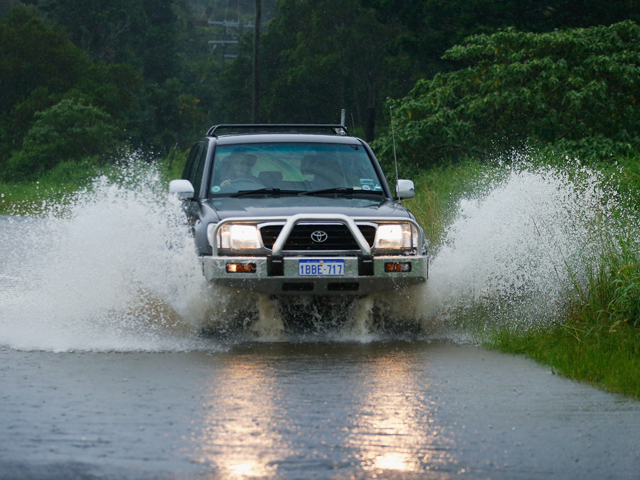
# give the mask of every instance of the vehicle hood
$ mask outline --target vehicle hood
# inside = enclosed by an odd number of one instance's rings
[[[340,197],[306,196],[254,197],[235,198],[221,197],[206,200],[206,204],[215,211],[220,220],[233,217],[257,217],[290,216],[298,214],[342,214],[354,217],[400,217],[413,218],[409,211],[401,205],[388,199],[375,199]]]

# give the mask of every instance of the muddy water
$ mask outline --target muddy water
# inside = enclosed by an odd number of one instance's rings
[[[40,478],[286,478],[476,478],[509,479],[552,478],[574,479],[638,478],[640,403],[562,379],[525,359],[489,352],[469,344],[390,341],[369,343],[289,343],[236,345],[225,352],[145,353],[69,353],[23,352],[7,349],[0,351],[0,479]]]

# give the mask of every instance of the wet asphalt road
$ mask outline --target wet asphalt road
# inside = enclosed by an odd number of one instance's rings
[[[165,479],[308,478],[468,478],[517,479],[544,478],[573,479],[640,478],[639,403],[561,378],[523,358],[504,355],[473,346],[442,343],[389,341],[369,343],[286,343],[236,345],[226,352],[154,353],[64,353],[0,351],[0,479],[143,478]]]

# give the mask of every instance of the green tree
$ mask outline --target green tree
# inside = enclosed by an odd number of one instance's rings
[[[388,50],[388,44],[397,32],[392,27],[381,24],[376,18],[374,10],[362,7],[359,0],[321,0],[314,2],[295,0],[282,0],[279,4],[279,14],[270,22],[268,30],[261,42],[261,118],[271,122],[338,122],[341,108],[346,108],[358,126],[369,125],[367,137],[372,137],[375,124],[386,96],[405,93],[411,85],[408,65],[404,64],[399,53]],[[246,120],[250,111],[251,85],[251,59],[250,42],[246,38],[241,47],[241,55],[220,77],[220,105],[229,121]]]
[[[53,20],[67,31],[74,44],[89,53],[94,60],[110,63],[130,63],[143,69],[145,76],[154,81],[161,82],[177,74],[177,17],[174,12],[174,1],[155,2],[150,0],[54,0],[42,8]]]
[[[24,136],[34,121],[35,112],[49,107],[61,99],[62,95],[77,84],[90,68],[91,62],[84,54],[71,43],[61,31],[44,23],[37,15],[37,10],[32,7],[14,7],[6,19],[0,22],[0,167],[12,150],[20,148]]]
[[[7,115],[15,105],[25,100],[38,88],[45,88],[51,93],[63,93],[78,82],[90,66],[90,62],[83,53],[72,44],[61,31],[53,27],[47,26],[36,14],[36,9],[32,7],[14,7],[6,19],[0,23],[0,97],[0,115]]]
[[[535,33],[551,32],[555,29],[584,28],[593,26],[608,25],[630,19],[640,22],[640,3],[634,0],[618,0],[611,2],[600,0],[510,0],[498,2],[494,0],[363,0],[363,4],[376,10],[379,21],[385,24],[399,24],[403,28],[394,40],[394,45],[413,60],[415,69],[428,76],[457,67],[455,62],[441,58],[446,50],[457,44],[463,44],[467,37],[480,34],[491,34],[510,27]]]
[[[163,82],[178,75],[179,66],[178,62],[177,27],[177,17],[174,12],[174,0],[165,0],[160,2],[153,0],[143,0],[143,5],[146,16],[146,21],[144,27],[144,32],[139,33],[143,35],[142,52],[143,66],[146,77],[157,82]]]
[[[77,46],[90,54],[94,60],[109,62],[132,62],[135,58],[135,52],[132,48],[137,32],[145,22],[145,13],[140,1],[114,0],[109,1],[97,0],[55,0],[44,5],[43,9],[53,21],[67,32],[72,42]]]
[[[640,136],[637,127],[640,117],[637,86],[640,82],[640,27],[630,20],[607,27],[596,27],[539,34],[518,32],[512,29],[492,35],[482,35],[468,38],[465,45],[456,46],[446,52],[445,58],[469,64],[468,68],[437,75],[432,80],[420,80],[406,97],[389,103],[393,107],[396,137],[401,155],[408,161],[421,164],[466,153],[490,154],[506,149],[529,144],[567,148],[586,155],[606,156],[615,152],[634,150],[640,152]],[[391,158],[392,138],[388,135],[375,144],[382,155]]]
[[[91,157],[96,157],[104,160],[111,153],[115,152],[119,144],[117,140],[118,129],[114,125],[110,116],[98,108],[68,99],[64,99],[54,106],[36,114],[37,119],[23,141],[23,148],[12,156],[8,163],[5,176],[9,178],[17,178],[34,177],[64,161],[78,161]]]
[[[207,92],[197,88],[199,81],[187,68],[183,80],[174,76],[179,69],[177,65],[193,53],[178,56],[176,35],[177,23],[173,1],[158,5],[140,0],[129,4],[90,0],[89,4],[72,0],[57,0],[49,4],[49,19],[59,19],[67,31],[81,45],[76,47],[59,27],[49,25],[41,19],[36,8],[16,7],[0,24],[0,171],[13,154],[23,149],[23,141],[36,120],[36,113],[44,111],[66,99],[85,105],[91,105],[111,116],[111,122],[120,126],[120,139],[149,156],[160,156],[179,140],[184,148],[204,129],[205,114],[199,96],[189,91]],[[180,10],[182,24],[193,27],[184,10]],[[131,63],[112,63],[117,60],[130,60]],[[121,35],[110,37],[117,29]]]
[[[126,131],[133,146],[152,156],[162,155],[178,141],[185,148],[204,128],[204,117],[211,118],[212,92],[201,85],[202,59],[206,57],[207,37],[203,32],[204,28],[196,26],[188,2],[179,0],[156,2],[149,0],[54,0],[45,7],[48,17],[62,26],[76,45],[84,50],[96,61],[94,71],[102,69],[110,73],[101,84],[93,73],[85,84],[96,90],[81,89],[84,96],[94,105],[101,106],[115,118],[127,117]],[[121,111],[114,111],[115,101],[109,102],[108,97],[101,94],[97,100],[95,92],[108,90],[111,80],[120,85],[128,83],[128,90],[118,89]],[[112,74],[114,65],[119,65],[118,70],[127,70],[124,83]],[[137,86],[132,83],[132,71],[138,71]],[[132,93],[134,98],[128,97],[127,92]]]

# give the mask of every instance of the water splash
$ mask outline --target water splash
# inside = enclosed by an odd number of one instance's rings
[[[629,223],[630,218],[615,188],[609,185],[604,175],[569,159],[563,166],[533,165],[525,156],[507,165],[496,163],[496,182],[475,197],[462,199],[459,203],[459,216],[448,229],[446,241],[432,261],[429,284],[419,299],[424,324],[439,324],[489,329],[497,325],[505,325],[524,329],[541,326],[562,319],[577,284],[584,284],[592,268],[599,263],[602,252],[610,246],[607,242],[615,242]]]
[[[118,179],[97,178],[89,190],[77,193],[67,203],[44,207],[45,218],[22,222],[5,217],[1,231],[2,249],[0,304],[0,343],[16,348],[60,351],[75,350],[137,350],[188,349],[198,347],[194,336],[215,292],[209,291],[202,278],[194,247],[185,225],[179,203],[157,187],[162,183],[155,168],[136,166],[123,167]]]
[[[574,282],[583,281],[602,249],[603,233],[621,230],[621,209],[615,190],[607,187],[600,173],[575,165],[564,168],[533,165],[525,161],[509,165],[497,164],[489,188],[459,201],[459,213],[431,264],[428,284],[348,302],[343,300],[276,302],[262,295],[239,294],[206,284],[178,201],[166,194],[156,168],[138,165],[123,167],[118,179],[97,178],[90,189],[78,193],[62,204],[43,205],[44,219],[0,218],[0,344],[11,348],[59,351],[84,350],[148,351],[226,348],[224,342],[200,337],[203,328],[233,340],[292,341],[374,341],[402,331],[434,337],[473,318],[484,327],[506,322],[527,328],[557,319],[565,307]],[[288,316],[320,330],[320,335],[292,336],[284,333]],[[455,338],[464,341],[466,334],[456,331]]]

